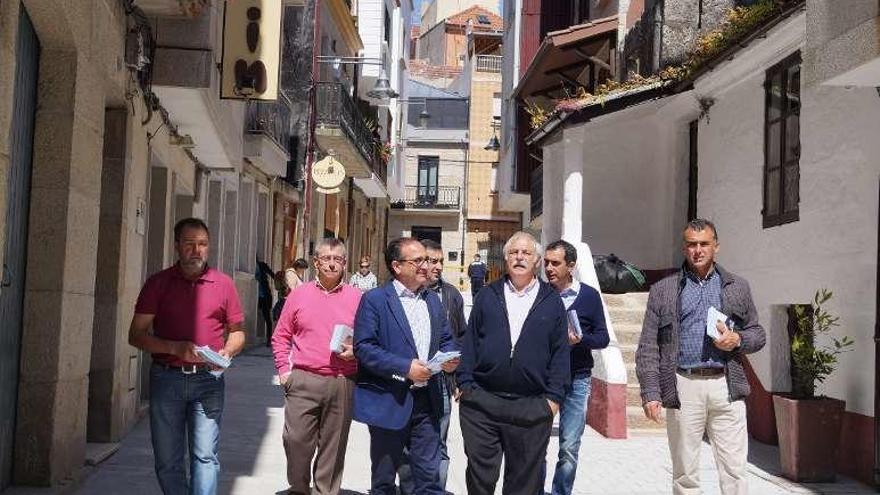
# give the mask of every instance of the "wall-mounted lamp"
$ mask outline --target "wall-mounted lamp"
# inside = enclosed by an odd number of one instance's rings
[[[378,65],[383,67],[374,87],[366,93],[368,97],[385,101],[392,98],[396,98],[398,95],[391,87],[387,74],[384,68],[385,62],[381,59],[376,58],[358,57],[322,56],[317,57],[319,63],[331,64],[331,66],[335,71],[339,71],[340,67],[344,64],[365,65]]]
[[[403,99],[397,99],[397,103],[402,104],[416,104],[424,106],[422,110],[418,116],[418,123],[420,128],[426,128],[431,117],[430,113],[427,110],[427,99],[422,97],[417,98]]]
[[[488,142],[484,148],[484,150],[491,151],[496,151],[500,150],[500,142],[497,135],[497,131],[500,126],[500,116],[495,115],[497,116],[493,116],[492,129],[493,127],[493,135]]]

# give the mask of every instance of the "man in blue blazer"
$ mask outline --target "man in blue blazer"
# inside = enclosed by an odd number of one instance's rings
[[[391,242],[385,252],[385,262],[394,280],[364,294],[355,319],[354,350],[360,368],[354,395],[353,419],[369,425],[371,440],[370,453],[372,466],[371,495],[396,495],[395,479],[404,448],[408,449],[415,492],[421,495],[444,495],[439,479],[440,453],[440,419],[443,413],[442,374],[433,374],[426,364],[437,352],[457,350],[442,304],[436,294],[426,289],[428,262],[424,246],[415,238],[401,238]],[[459,363],[456,359],[445,363],[441,369],[452,373]]]

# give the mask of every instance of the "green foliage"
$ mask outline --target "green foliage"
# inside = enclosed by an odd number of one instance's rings
[[[839,325],[839,317],[834,315],[823,307],[832,297],[833,293],[826,289],[821,289],[816,292],[811,305],[796,305],[793,309],[797,325],[797,329],[792,339],[790,347],[792,367],[792,396],[801,399],[809,399],[814,397],[816,383],[822,383],[834,370],[838,362],[839,355],[852,349],[854,342],[850,337],[832,338],[832,344],[819,347],[815,345],[815,338]]]
[[[624,92],[659,83],[673,83],[685,80],[728,48],[740,42],[751,33],[798,0],[760,0],[752,5],[735,7],[728,10],[724,20],[715,28],[700,35],[694,42],[681,64],[663,68],[656,74],[648,77],[632,74],[624,82],[608,81],[596,88],[595,94],[590,94],[580,88],[578,93],[556,100],[553,111],[529,109],[532,129],[536,129],[545,123],[554,111],[573,111],[595,103],[604,104],[605,100]]]

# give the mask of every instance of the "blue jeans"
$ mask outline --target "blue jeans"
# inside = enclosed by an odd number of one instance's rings
[[[566,395],[563,403],[560,408],[559,435],[559,455],[555,470],[552,486],[552,495],[567,495],[571,494],[578,464],[578,457],[581,440],[585,427],[589,397],[591,390],[591,375],[587,373],[580,373],[573,376],[570,388],[566,389]]]
[[[151,435],[155,461],[155,471],[164,495],[214,495],[217,491],[219,470],[218,447],[220,424],[224,403],[224,378],[214,376],[206,371],[190,374],[186,374],[154,363],[151,369],[150,380],[150,415]],[[189,460],[188,467],[184,455],[189,450]],[[190,480],[187,480],[187,466]]]

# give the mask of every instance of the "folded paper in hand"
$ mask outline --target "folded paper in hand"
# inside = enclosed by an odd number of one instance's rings
[[[583,337],[583,332],[581,327],[579,321],[578,315],[576,310],[570,310],[567,312],[569,328],[576,337],[581,338]]]
[[[231,360],[218,353],[207,346],[199,346],[195,348],[196,353],[209,364],[222,368],[228,368],[231,364]]]
[[[335,324],[329,347],[332,352],[338,354],[343,352],[343,343],[345,343],[347,339],[353,337],[353,329],[345,324]]]
[[[450,351],[448,352],[438,351],[428,362],[426,366],[434,374],[439,373],[442,369],[443,364],[449,361],[460,357],[461,352],[457,351]]]
[[[732,330],[734,326],[733,321],[724,314],[715,308],[710,306],[707,313],[706,334],[716,340],[720,339],[721,336],[715,324],[719,321],[723,322],[728,328]]]

